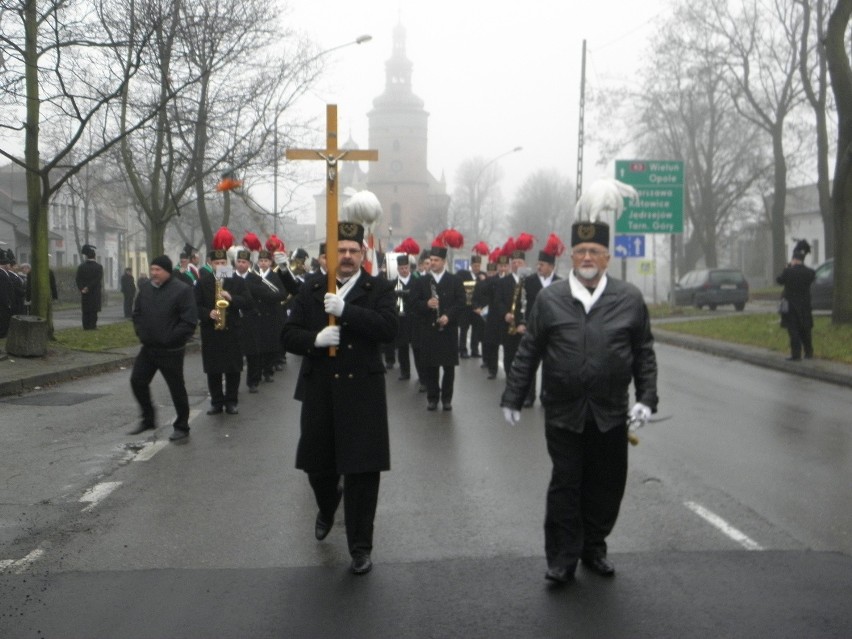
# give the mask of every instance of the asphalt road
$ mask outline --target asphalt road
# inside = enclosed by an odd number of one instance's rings
[[[293,468],[300,405],[291,399],[296,361],[256,395],[241,395],[240,416],[206,416],[206,391],[198,354],[186,360],[193,415],[191,441],[180,445],[166,443],[171,415],[166,388],[157,377],[153,394],[162,405],[155,437],[127,436],[136,414],[126,369],[3,400],[3,462],[0,472],[0,637],[717,637],[837,637],[850,635],[849,585],[852,581],[852,435],[848,421],[848,389],[660,344],[660,421],[640,430],[641,444],[632,450],[627,493],[609,549],[619,574],[609,581],[579,570],[576,583],[558,591],[545,586],[542,533],[545,488],[549,472],[539,406],[525,412],[518,428],[504,424],[497,404],[503,378],[489,382],[475,360],[461,362],[453,413],[429,413],[415,384],[388,374],[393,470],[384,474],[376,525],[375,570],[365,578],[349,575],[344,531],[340,520],[325,543],[313,540],[315,507],[304,476]]]

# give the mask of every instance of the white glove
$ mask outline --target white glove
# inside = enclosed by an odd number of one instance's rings
[[[318,333],[315,339],[314,346],[320,348],[324,348],[334,346],[338,346],[340,343],[340,326],[327,326]]]
[[[324,297],[324,309],[326,313],[337,317],[341,317],[344,309],[345,304],[343,298],[336,294],[330,293],[326,293]]]
[[[509,425],[514,426],[518,424],[520,420],[520,411],[507,407],[502,407],[503,414],[505,419]]]
[[[287,264],[288,260],[287,256],[285,252],[276,252],[273,254],[273,258],[276,264],[280,266],[280,265]]]
[[[629,421],[636,429],[644,426],[651,416],[651,409],[647,406],[637,401],[629,411]]]

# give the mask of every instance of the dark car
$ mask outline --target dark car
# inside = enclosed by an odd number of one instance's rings
[[[811,301],[812,309],[817,310],[832,310],[833,306],[834,273],[833,264],[833,257],[819,265],[816,269],[816,276],[814,281],[811,285]]]
[[[733,305],[737,311],[742,311],[749,297],[749,285],[741,270],[730,268],[713,268],[707,269],[694,270],[687,273],[675,284],[674,297],[675,305],[693,305],[700,309],[706,306],[711,310],[715,310],[720,305]]]

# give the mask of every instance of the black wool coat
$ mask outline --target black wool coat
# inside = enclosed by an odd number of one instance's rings
[[[303,357],[294,397],[302,402],[300,423],[301,433],[296,456],[296,467],[307,472],[333,471],[342,474],[385,471],[390,469],[390,453],[385,378],[386,370],[382,355],[382,345],[395,339],[398,328],[396,299],[391,282],[369,275],[362,269],[359,279],[344,299],[345,304],[342,316],[336,319],[341,338],[335,357],[329,357],[329,349],[313,346],[317,335],[328,323],[329,316],[325,313],[323,301],[326,290],[326,277],[310,278],[292,301],[282,334],[282,342],[285,350]]]
[[[215,276],[206,269],[201,269],[199,280],[194,289],[196,299],[202,343],[202,361],[204,373],[217,374],[242,371],[243,357],[240,341],[241,311],[249,310],[253,303],[250,292],[241,277],[224,278],[223,288],[231,294],[232,298],[226,312],[227,319],[225,330],[214,330],[214,322],[210,317],[210,312],[215,306]]]
[[[411,307],[416,314],[419,325],[418,332],[421,363],[425,367],[440,366],[455,366],[459,365],[458,338],[458,321],[461,314],[465,309],[465,293],[462,280],[452,273],[446,272],[439,283],[435,283],[434,277],[430,274],[417,279],[410,293]],[[434,283],[440,302],[439,312],[426,306],[432,295],[432,287]],[[439,315],[447,315],[449,323],[440,331],[434,324],[435,319]]]
[[[76,274],[76,286],[81,292],[81,309],[85,312],[98,312],[101,310],[102,298],[103,274],[103,266],[94,260],[87,259],[79,265]],[[88,293],[82,293],[82,288],[88,288]]]

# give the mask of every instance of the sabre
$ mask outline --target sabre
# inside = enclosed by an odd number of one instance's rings
[[[627,437],[630,444],[634,446],[638,445],[640,440],[636,434],[637,431],[644,426],[646,422],[640,419],[628,418],[627,423]],[[672,418],[672,415],[665,416],[647,419],[647,423],[658,423]]]

